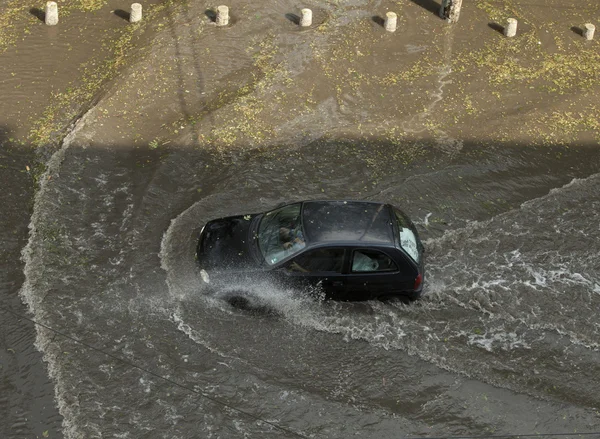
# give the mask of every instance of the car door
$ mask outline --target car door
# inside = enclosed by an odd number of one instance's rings
[[[391,251],[385,249],[369,248],[354,248],[352,250],[349,271],[347,278],[347,285],[348,293],[352,298],[352,300],[362,300],[376,298],[384,296],[399,294],[412,287],[411,280],[414,281],[414,276],[405,272],[402,262],[395,258]]]
[[[328,297],[339,299],[343,294],[345,286],[345,281],[343,273],[344,261],[346,250],[340,247],[321,247],[306,250],[289,261],[278,271],[284,274],[286,283],[290,284],[297,288],[307,289],[309,293],[318,289],[322,290]]]

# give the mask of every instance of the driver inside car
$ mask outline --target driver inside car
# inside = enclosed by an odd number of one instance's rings
[[[288,250],[294,247],[303,248],[305,243],[302,233],[298,228],[294,228],[280,227],[279,231],[279,235],[280,241],[284,250]]]

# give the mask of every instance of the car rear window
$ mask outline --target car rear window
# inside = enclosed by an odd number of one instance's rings
[[[418,263],[420,262],[420,257],[419,246],[416,233],[414,226],[406,216],[397,210],[395,210],[395,214],[398,221],[399,233],[399,241],[401,246],[412,259]]]

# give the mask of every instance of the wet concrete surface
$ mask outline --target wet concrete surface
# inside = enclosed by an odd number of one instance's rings
[[[79,13],[89,26],[60,28],[57,35],[71,35],[52,49],[39,32],[4,52],[3,88],[11,99],[2,99],[3,266],[2,293],[12,312],[2,311],[3,437],[155,437],[157,430],[166,437],[344,437],[358,433],[364,437],[598,431],[598,327],[594,320],[599,295],[597,174],[599,167],[594,51],[565,26],[598,11],[592,3],[564,10],[560,24],[553,19],[556,9],[520,4],[521,38],[509,44],[489,27],[515,12],[508,3],[483,2],[462,12],[460,25],[447,28],[434,14],[435,2],[401,4],[400,32],[386,35],[374,17],[400,5],[365,2],[314,4],[315,27],[301,32],[290,17],[297,5],[282,1],[269,6],[244,1],[232,6],[233,26],[215,29],[208,4],[167,4],[149,25],[153,32],[134,42],[142,55],[124,59],[114,79],[107,77],[97,90],[82,78],[112,56],[104,31],[124,25],[109,3],[92,15]],[[207,219],[269,208],[283,201],[322,198],[371,199],[395,203],[416,220],[428,248],[427,296],[415,306],[320,303],[273,285],[238,285],[232,280],[232,289],[245,288],[267,314],[247,313],[233,308],[222,297],[202,294],[192,252],[197,232]],[[35,151],[25,146],[43,137],[49,142],[69,133],[64,145]],[[57,79],[48,89],[34,59]],[[91,87],[91,94],[71,94],[70,86]],[[46,325],[36,327],[18,314]]]

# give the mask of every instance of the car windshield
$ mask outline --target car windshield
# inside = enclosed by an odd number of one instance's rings
[[[297,203],[279,208],[264,214],[258,228],[258,242],[261,253],[265,260],[269,265],[273,265],[282,260],[298,252],[305,247],[305,243],[304,234],[301,222],[301,203]]]
[[[420,262],[420,258],[419,247],[414,227],[410,221],[402,212],[395,210],[395,214],[398,221],[399,231],[399,239],[401,247],[418,263]]]

